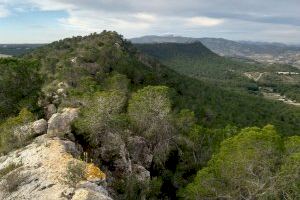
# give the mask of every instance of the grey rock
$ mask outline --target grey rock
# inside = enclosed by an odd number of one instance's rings
[[[133,165],[133,173],[135,177],[136,177],[138,181],[142,182],[146,182],[150,180],[150,172],[143,167],[144,166],[138,165]]]
[[[80,184],[75,188],[72,186],[65,183],[64,178],[68,172],[68,162],[81,162],[71,155],[69,151],[77,152],[76,146],[73,142],[56,138],[50,138],[43,135],[36,138],[30,145],[12,152],[4,156],[0,157],[0,171],[14,164],[16,168],[0,179],[0,200],[67,200],[71,199],[78,200],[101,200],[99,199],[107,200],[111,200],[105,188],[96,184],[85,181]],[[15,191],[9,192],[6,190],[8,181],[7,176],[11,173],[15,173],[18,172],[19,176],[17,176],[11,181],[16,181],[17,185]]]
[[[51,137],[63,137],[66,135],[71,133],[71,124],[78,116],[78,112],[79,112],[77,108],[65,108],[62,113],[56,113],[50,118],[48,122],[48,126],[47,135]]]
[[[118,134],[108,133],[104,138],[101,144],[101,146],[99,150],[100,157],[103,161],[108,162],[112,162],[115,169],[113,173],[117,176],[124,176],[126,175],[132,171],[131,166],[131,161],[129,157],[129,154],[125,146],[125,144],[121,137]]]
[[[127,148],[130,154],[130,157],[133,163],[141,165],[147,168],[149,168],[152,162],[153,158],[153,156],[149,147],[146,140],[142,137],[138,136],[133,136],[135,137],[129,137],[128,140],[127,144]]]
[[[46,133],[47,131],[47,127],[48,125],[46,120],[45,119],[41,119],[37,121],[36,121],[31,124],[31,129],[33,134],[36,135],[41,135]]]
[[[55,114],[57,111],[57,109],[55,105],[54,104],[50,104],[48,105],[47,105],[45,109],[46,119],[49,120],[53,114]]]

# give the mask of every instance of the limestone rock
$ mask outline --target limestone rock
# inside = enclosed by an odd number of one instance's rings
[[[57,111],[56,106],[54,104],[51,104],[47,105],[45,109],[46,119],[49,120],[53,114],[55,114]]]
[[[31,124],[31,129],[33,134],[36,135],[41,135],[47,132],[47,127],[48,125],[46,120],[45,119],[41,119],[37,121],[36,121]]]
[[[59,137],[63,137],[66,135],[71,133],[71,124],[78,116],[78,109],[76,108],[65,108],[62,113],[56,113],[49,119],[48,124],[48,128],[47,132],[48,136],[53,137],[57,136]]]
[[[102,193],[99,193],[89,189],[85,189],[81,188],[76,190],[74,195],[72,199],[73,200],[113,200],[110,197]]]
[[[125,144],[120,135],[111,133],[108,133],[105,137],[101,144],[101,146],[98,153],[102,161],[109,163],[107,162],[113,163],[113,171],[116,176],[123,176],[129,173],[131,173],[132,169],[131,168],[131,161],[129,157],[129,154],[125,146]]]
[[[100,199],[111,200],[105,188],[94,183],[84,180],[85,184],[81,184],[76,187],[69,185],[64,181],[68,172],[68,164],[71,162],[83,162],[76,159],[67,151],[71,149],[76,149],[76,145],[72,142],[55,138],[50,138],[43,135],[38,137],[29,145],[21,149],[12,152],[5,156],[0,157],[0,171],[5,171],[7,172],[0,177],[0,200],[50,200],[89,199]]]

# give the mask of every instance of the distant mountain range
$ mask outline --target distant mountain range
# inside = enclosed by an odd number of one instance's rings
[[[289,45],[278,43],[255,42],[245,41],[234,41],[221,38],[196,38],[176,36],[171,35],[165,36],[145,36],[137,38],[132,38],[131,41],[138,44],[145,43],[191,43],[199,41],[211,50],[216,53],[223,56],[244,58],[251,59],[255,60],[259,62],[270,63],[275,63],[288,64],[296,66],[300,68],[300,47],[296,45]]]

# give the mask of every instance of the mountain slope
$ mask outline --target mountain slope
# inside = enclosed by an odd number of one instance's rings
[[[174,105],[177,110],[184,108],[188,108],[195,111],[202,123],[208,126],[215,126],[220,127],[228,124],[235,124],[242,127],[252,125],[262,126],[268,123],[272,123],[287,134],[291,134],[300,129],[299,114],[294,108],[247,94],[243,94],[222,89],[214,84],[204,81],[195,80],[179,74],[171,70],[157,62],[137,53],[134,47],[115,33],[108,32],[97,35],[97,34],[84,37],[79,37],[71,38],[56,42],[41,48],[26,56],[28,58],[40,60],[43,64],[41,70],[47,75],[49,80],[57,78],[67,80],[70,85],[77,87],[82,76],[90,76],[94,79],[97,80],[101,73],[110,73],[114,71],[125,75],[130,79],[133,89],[142,87],[146,85],[166,85],[175,90],[177,94],[174,99]],[[205,50],[205,55],[208,54],[213,57],[217,56],[205,48],[200,44],[196,44]],[[231,70],[232,65],[226,63],[227,68]],[[205,63],[209,64],[211,60],[208,58]],[[223,76],[223,70],[217,76]],[[221,57],[220,64],[224,61]],[[211,67],[219,67],[214,64]],[[215,71],[207,71],[213,74]],[[240,66],[236,64],[236,69]],[[75,57],[76,62],[73,62]]]
[[[236,57],[249,58],[260,62],[271,63],[290,64],[297,67],[300,67],[300,47],[291,45],[287,45],[279,43],[248,42],[242,41],[233,41],[220,38],[193,38],[177,36],[145,36],[138,38],[132,38],[131,41],[138,44],[145,43],[183,43],[189,43],[199,41],[214,52],[220,55],[231,57]]]
[[[248,62],[232,58],[222,57],[212,52],[199,42],[193,43],[165,43],[143,44],[134,44],[140,51],[150,55],[171,68],[182,74],[202,80],[208,80],[223,87],[227,87],[233,90],[238,89],[253,93],[259,93],[259,88],[266,87],[272,88],[274,91],[287,96],[293,100],[300,101],[300,89],[297,89],[300,83],[300,70],[294,67],[287,65],[282,65],[278,64],[268,65],[258,63]],[[260,75],[258,79],[252,78],[250,74],[258,74]],[[287,72],[287,75],[279,74],[279,72]],[[295,74],[293,75],[288,75],[289,71]]]
[[[157,59],[164,64],[179,72],[189,76],[206,78],[210,79],[227,80],[233,77],[237,72],[241,72],[249,70],[256,70],[260,66],[251,65],[221,57],[211,51],[200,42],[193,43],[182,44],[178,43],[168,43],[146,44],[134,44],[140,51],[152,56]]]
[[[60,164],[61,157],[73,160],[69,155],[64,154],[64,150],[75,153],[75,157],[81,159],[67,165],[68,183],[74,186],[75,190],[69,189],[62,194],[68,199],[94,199],[100,199],[99,195],[107,196],[105,188],[112,199],[176,199],[179,191],[192,181],[198,171],[205,168],[212,157],[223,146],[221,142],[238,134],[260,132],[260,128],[245,129],[241,132],[241,128],[255,125],[261,127],[269,123],[274,124],[284,141],[287,135],[298,135],[300,130],[300,113],[298,108],[271,101],[236,90],[225,88],[211,81],[192,78],[178,73],[146,55],[141,53],[129,42],[115,32],[105,31],[100,34],[93,34],[83,37],[74,37],[58,41],[35,50],[19,59],[11,57],[10,61],[29,60],[37,65],[38,75],[44,78],[39,93],[39,99],[31,98],[31,102],[37,104],[39,109],[26,105],[16,117],[11,114],[0,123],[0,153],[12,155],[12,160],[8,155],[1,159],[8,160],[0,174],[10,175],[11,170],[19,170],[18,166],[6,168],[7,163],[22,160],[26,169],[31,170],[31,162],[27,162],[31,157],[38,161],[46,157],[46,161],[52,160],[46,169],[44,163],[33,164],[32,173],[41,172],[65,168],[65,162]],[[54,188],[66,185],[48,178],[53,184],[47,184],[36,191],[30,187],[41,180],[22,179],[12,186],[13,190],[27,188],[40,194],[40,190],[50,191]],[[15,78],[16,82],[20,82],[22,75],[14,76],[22,68],[19,61],[12,67],[6,65],[10,73],[6,74],[7,79]],[[197,43],[199,50],[197,54],[203,52],[203,59],[208,55],[215,59],[216,55]],[[266,135],[277,141],[272,135],[276,132],[273,126],[266,126],[266,134],[260,134],[264,139]],[[41,143],[33,141],[34,136],[46,133],[46,140]],[[251,140],[242,140],[241,147],[249,141],[255,145],[262,144]],[[252,164],[261,157],[249,156]],[[64,149],[57,140],[70,144]],[[244,155],[241,148],[235,155]],[[62,190],[60,189],[52,195],[60,195]],[[242,172],[239,179],[244,180],[245,176]],[[14,88],[6,87],[10,93]],[[270,157],[269,147],[266,156]],[[31,193],[26,192],[26,196],[30,197]],[[38,175],[42,178],[46,172]],[[33,143],[23,150],[28,143]],[[0,78],[0,85],[4,82]],[[257,140],[261,138],[253,135]],[[58,151],[64,155],[57,155]],[[19,179],[5,179],[14,181]],[[249,148],[244,148],[250,153]],[[41,119],[35,123],[35,119]]]

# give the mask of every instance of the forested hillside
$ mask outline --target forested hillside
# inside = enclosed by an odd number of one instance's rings
[[[232,87],[223,87],[218,83],[210,80],[215,79],[236,81],[234,72],[241,70],[238,63],[218,56],[199,43],[192,44],[182,47],[176,45],[159,47],[149,54],[166,57],[169,63],[181,61],[189,63],[200,61],[202,69],[195,78],[184,75],[184,69],[180,65],[174,66],[181,74],[139,51],[128,41],[115,32],[105,31],[101,33],[64,39],[39,48],[19,58],[0,59],[0,69],[5,73],[0,75],[0,108],[1,112],[0,137],[0,153],[5,154],[30,142],[32,137],[17,137],[15,133],[35,118],[43,118],[48,120],[48,136],[74,141],[82,150],[80,158],[99,167],[105,174],[109,195],[114,199],[256,199],[263,198],[268,199],[295,198],[299,197],[299,156],[300,108],[269,100]],[[73,185],[79,184],[78,178],[82,178],[82,166],[70,166],[70,175]],[[195,54],[199,56],[199,60],[187,56]],[[177,50],[183,48],[185,53],[179,55]],[[245,65],[250,70],[256,66]],[[243,85],[251,82],[244,81],[241,77]],[[287,180],[291,180],[296,184],[289,184]],[[64,128],[70,122],[72,127]],[[173,61],[175,54],[177,59]]]
[[[229,88],[232,90],[240,89],[239,90],[254,94],[260,94],[259,88],[271,88],[272,91],[286,96],[296,101],[300,102],[300,70],[294,67],[287,65],[276,64],[270,65],[254,62],[248,62],[241,60],[223,57],[220,56],[212,52],[199,42],[192,43],[167,43],[145,44],[134,44],[140,51],[152,56],[153,57],[169,67],[182,74],[202,80],[208,80],[220,86]],[[290,72],[295,73],[294,75],[286,74],[288,75],[278,74],[278,72]]]
[[[239,58],[255,60],[261,62],[271,64],[278,63],[283,64],[287,64],[295,66],[299,68],[300,66],[300,47],[296,45],[290,45],[279,43],[256,42],[244,41],[234,41],[226,39],[220,38],[196,38],[169,35],[165,36],[145,36],[137,38],[132,38],[131,41],[136,44],[143,44],[166,43],[187,43],[200,42],[208,48],[214,52],[218,54],[223,56]]]

